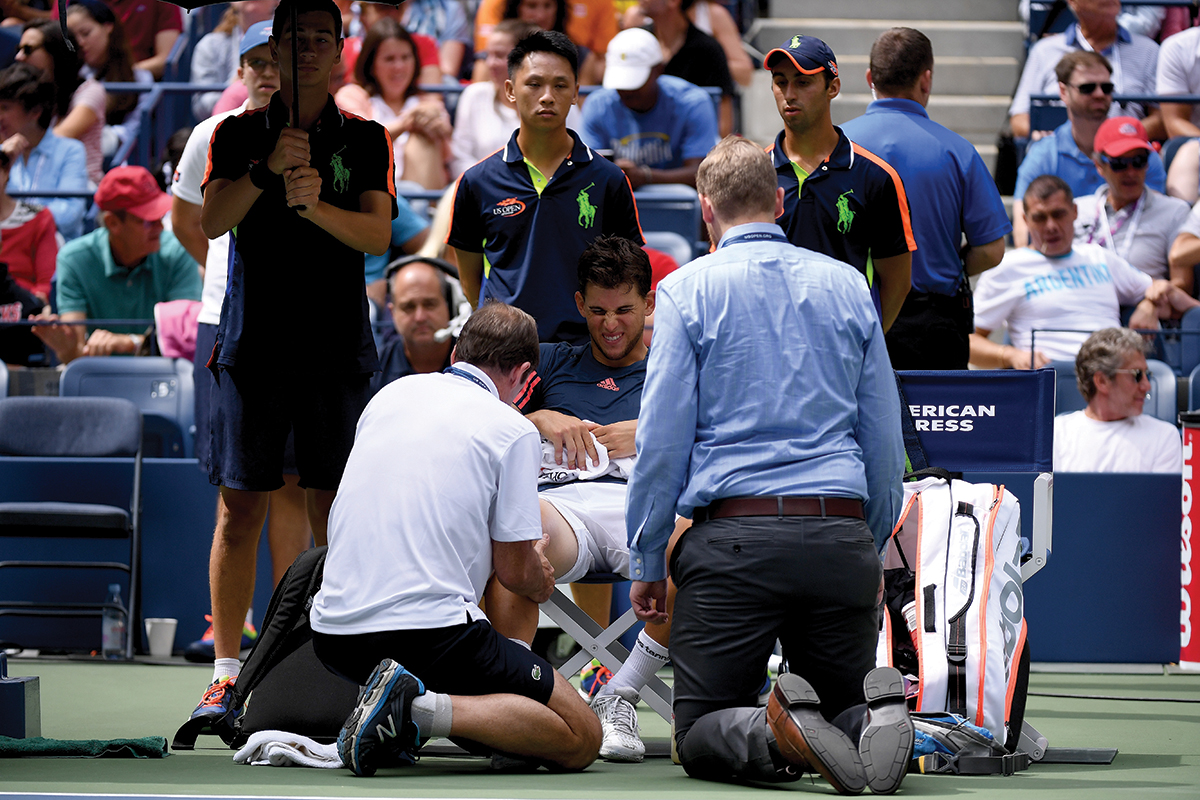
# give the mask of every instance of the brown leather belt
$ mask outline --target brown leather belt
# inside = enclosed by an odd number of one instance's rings
[[[693,515],[693,521],[698,523],[710,519],[733,517],[753,517],[774,516],[778,517],[807,516],[823,517],[828,516],[850,517],[865,519],[862,500],[836,497],[799,497],[763,496],[759,497],[735,497],[718,500],[706,507],[696,509]]]

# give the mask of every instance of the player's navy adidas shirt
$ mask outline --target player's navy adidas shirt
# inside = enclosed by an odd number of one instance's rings
[[[581,142],[575,131],[568,131],[575,143],[571,154],[539,189],[517,144],[516,131],[505,147],[464,172],[456,185],[453,218],[446,244],[470,252],[484,252],[485,266],[480,301],[494,299],[522,308],[536,319],[540,341],[587,342],[587,329],[575,306],[578,258],[591,242],[600,235],[621,235],[639,244],[644,244],[630,183],[618,166],[596,155]]]
[[[230,248],[229,275],[218,332],[216,364],[224,367],[241,366],[259,370],[280,367],[343,373],[371,373],[379,366],[370,326],[363,279],[364,255],[287,207],[282,176],[273,187],[263,191],[234,231],[234,246]],[[393,198],[391,216],[396,215],[392,147],[385,127],[341,111],[330,96],[309,136],[311,163],[322,177],[320,200],[342,209],[360,211],[360,195],[369,190],[385,191]],[[290,116],[276,91],[268,106],[226,118],[215,129],[210,145],[204,185],[215,179],[237,180],[255,163],[269,156]]]
[[[837,126],[838,142],[830,156],[818,169],[803,178],[785,152],[783,130],[770,149],[779,184],[784,190],[784,211],[777,221],[793,244],[837,259],[853,266],[866,276],[878,309],[879,295],[871,260],[900,255],[917,249],[911,226],[908,203],[902,182],[895,170],[882,159],[850,141]]]
[[[542,409],[552,410],[604,425],[638,418],[646,368],[646,359],[621,368],[608,367],[595,360],[590,343],[572,346],[566,343],[542,344],[540,348],[539,365],[515,403],[524,415]]]

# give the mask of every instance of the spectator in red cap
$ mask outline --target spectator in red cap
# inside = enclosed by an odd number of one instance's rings
[[[57,261],[57,301],[60,316],[48,315],[44,318],[76,323],[88,319],[152,319],[155,303],[179,299],[199,300],[202,291],[198,265],[172,233],[164,230],[162,220],[171,207],[171,198],[160,189],[150,172],[141,166],[124,166],[111,169],[100,183],[93,199],[101,211],[99,228],[69,243],[59,251]],[[140,349],[146,324],[113,326],[111,330],[74,325],[54,325],[34,329],[64,364],[81,356],[132,354]]]
[[[1099,127],[1094,140],[1093,162],[1105,183],[1091,193],[1075,198],[1078,214],[1075,224],[1075,241],[1079,243],[1095,243],[1121,256],[1153,279],[1166,279],[1189,294],[1193,288],[1192,264],[1181,262],[1171,265],[1169,255],[1173,244],[1189,214],[1189,206],[1185,201],[1166,195],[1147,186],[1147,169],[1152,148],[1142,124],[1133,117],[1110,117]]]

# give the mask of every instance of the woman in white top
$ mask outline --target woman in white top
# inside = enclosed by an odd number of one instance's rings
[[[517,42],[540,28],[535,24],[515,19],[506,19],[497,24],[488,36],[486,55],[481,61],[486,64],[488,79],[471,84],[464,89],[458,101],[454,130],[450,144],[452,153],[451,170],[455,178],[468,168],[505,145],[519,125],[515,103],[508,100],[504,88],[508,75],[506,58]],[[567,126],[576,130],[583,125],[578,107],[572,107],[568,113]]]
[[[88,179],[95,186],[103,176],[102,138],[107,98],[106,92],[97,80],[80,77],[81,64],[78,56],[78,49],[70,50],[57,22],[49,20],[36,20],[25,24],[15,58],[41,71],[55,86],[55,118],[52,122],[54,133],[61,137],[80,140],[85,148]]]
[[[450,155],[449,143],[452,130],[449,116],[439,95],[418,95],[417,76],[421,67],[415,44],[410,34],[394,18],[384,17],[371,26],[363,40],[361,52],[355,64],[356,84],[346,84],[336,93],[335,100],[342,110],[383,123],[393,138],[396,179],[415,183],[427,189],[442,189],[448,181],[446,165]]]
[[[244,33],[250,26],[258,22],[272,19],[278,0],[241,0],[230,4],[213,30],[198,41],[192,56],[190,79],[192,83],[207,84],[228,84],[234,81],[240,61],[239,54],[239,44]],[[191,107],[196,120],[207,119],[221,94],[221,91],[196,93],[192,98]]]

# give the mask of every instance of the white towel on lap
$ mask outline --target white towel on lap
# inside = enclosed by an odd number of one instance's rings
[[[307,737],[278,730],[264,730],[251,735],[246,745],[233,756],[234,762],[240,764],[282,766],[297,766],[328,769],[337,769],[343,766],[335,744],[322,745]]]
[[[539,485],[565,483],[578,480],[585,481],[609,475],[627,480],[631,474],[635,457],[624,457],[610,460],[607,449],[594,435],[590,434],[599,459],[599,465],[593,465],[590,459],[585,459],[585,468],[581,470],[567,468],[563,465],[557,464],[555,458],[555,445],[544,438],[541,440],[542,450],[542,460],[538,481]]]

